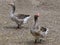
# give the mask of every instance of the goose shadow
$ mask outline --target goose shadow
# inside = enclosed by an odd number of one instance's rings
[[[26,41],[26,44],[29,45],[37,45],[37,43],[36,43],[32,40],[30,41]]]
[[[23,44],[24,43],[26,45],[36,45],[33,40],[29,41],[28,41],[16,42],[15,43],[19,44]]]
[[[26,44],[29,45],[36,45],[45,44],[47,42],[44,41],[40,43],[40,42],[35,43],[35,41],[33,40],[29,40],[31,41],[26,41]]]
[[[26,45],[37,45],[42,43],[36,43],[32,40],[29,40],[31,41],[27,41],[17,42],[14,43],[23,44],[24,43]]]
[[[29,29],[29,27],[23,26],[22,26],[18,28],[16,27],[18,26],[4,26],[4,28],[9,29]]]

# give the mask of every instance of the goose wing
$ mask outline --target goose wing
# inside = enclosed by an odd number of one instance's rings
[[[32,31],[31,29],[31,34],[34,36],[39,36],[40,34],[35,31]]]
[[[33,32],[32,35],[36,37],[40,37],[41,38],[42,37],[43,39],[44,36],[37,32]]]
[[[43,32],[44,31],[40,31],[40,34],[44,37],[46,37],[48,33],[49,29],[47,28],[46,27],[47,30]]]
[[[23,19],[30,16],[31,15],[19,14],[15,16],[19,19]]]

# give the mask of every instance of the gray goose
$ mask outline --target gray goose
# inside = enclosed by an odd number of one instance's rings
[[[31,16],[30,15],[22,14],[15,14],[15,8],[16,10],[15,3],[9,3],[11,4],[7,4],[9,5],[13,8],[11,8],[10,16],[12,21],[15,21],[18,26],[16,27],[18,28],[23,24],[27,23],[28,19],[30,19]]]
[[[48,28],[42,27],[41,27],[37,24],[38,20],[39,14],[38,15],[34,15],[34,24],[32,28],[31,27],[30,32],[35,38],[35,42],[36,44],[39,39],[40,41],[41,43],[41,40],[45,38],[47,36],[48,32]]]

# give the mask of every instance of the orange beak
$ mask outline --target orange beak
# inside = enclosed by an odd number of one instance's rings
[[[38,16],[38,18],[40,14],[38,13],[34,16]]]

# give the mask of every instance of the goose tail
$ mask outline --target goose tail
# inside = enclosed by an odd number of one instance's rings
[[[22,23],[27,23],[28,19],[30,19],[31,16],[24,18],[24,22]]]
[[[47,31],[44,33],[47,35],[49,30],[47,27]]]

